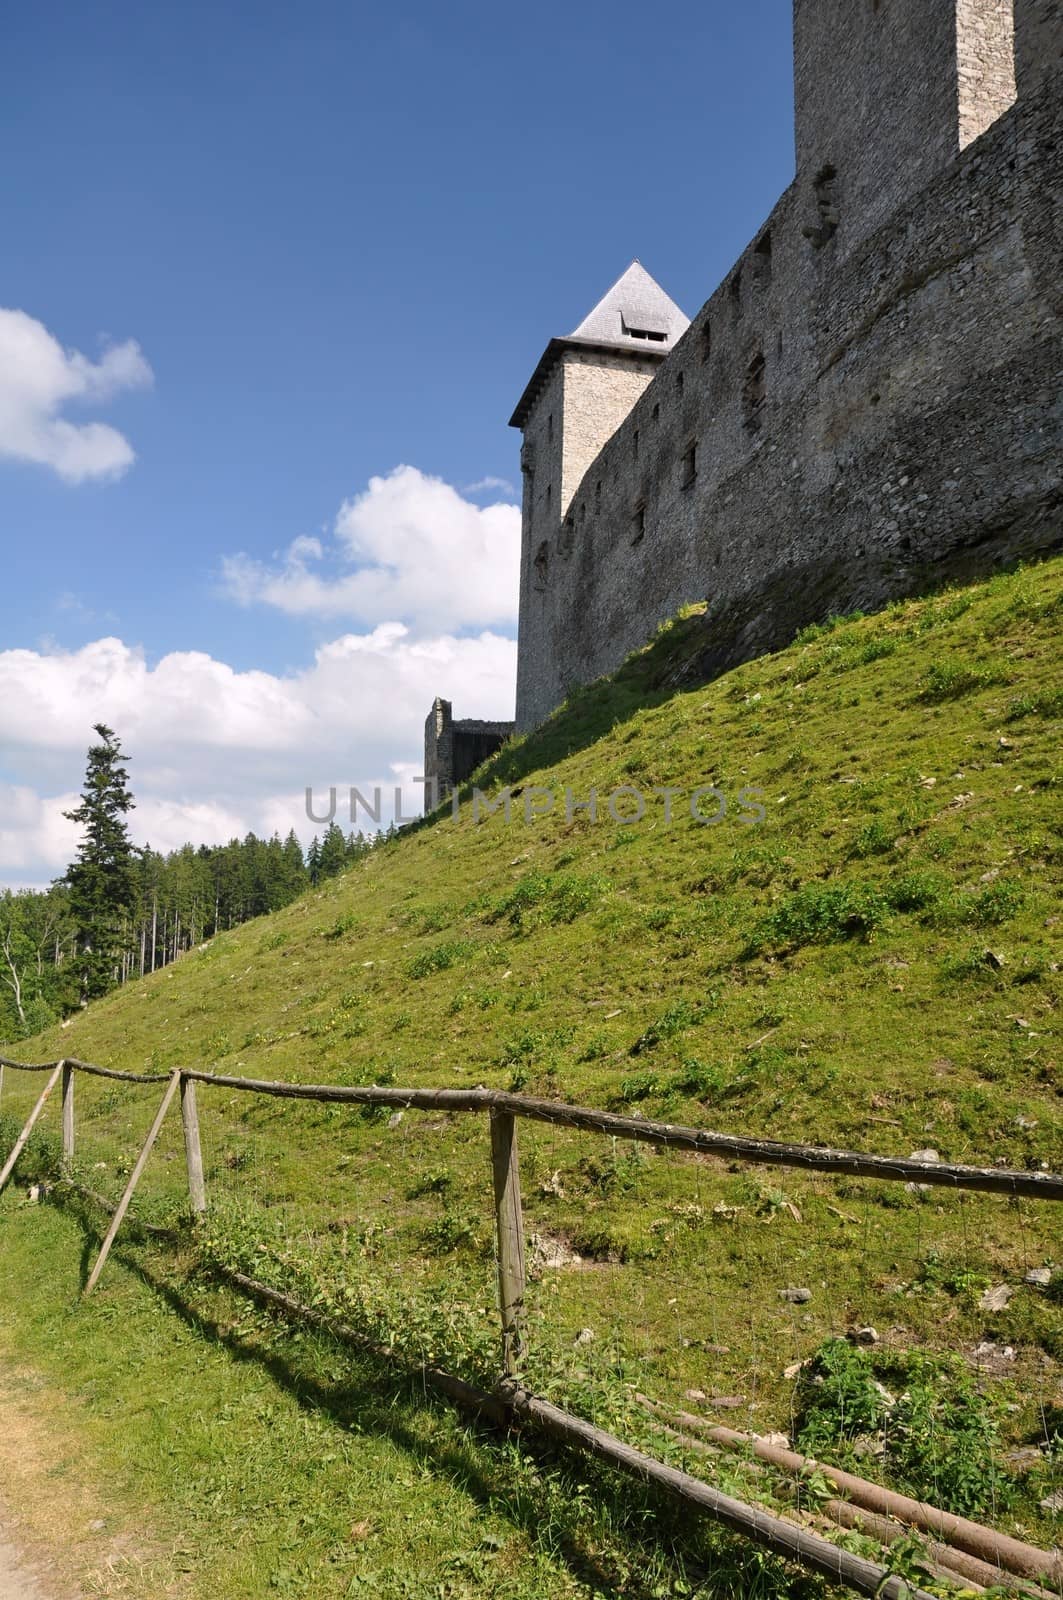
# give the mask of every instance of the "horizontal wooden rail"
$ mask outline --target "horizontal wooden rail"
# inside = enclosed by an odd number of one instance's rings
[[[687,1507],[780,1556],[861,1593],[884,1600],[931,1600],[930,1596],[903,1578],[891,1575],[885,1567],[850,1552],[758,1506],[726,1495],[698,1478],[655,1460],[610,1434],[529,1392],[518,1381],[505,1377],[490,1394],[432,1365],[415,1368],[416,1376],[464,1408],[497,1421],[519,1421],[581,1453],[592,1455],[641,1481],[652,1484]],[[357,1331],[279,1291],[232,1269],[215,1266],[219,1276],[266,1304],[380,1355],[394,1365],[396,1352],[377,1346]]]
[[[801,1144],[786,1144],[636,1118],[488,1089],[408,1089],[378,1086],[309,1085],[239,1078],[188,1070],[185,1075],[199,1082],[238,1091],[334,1103],[371,1104],[459,1113],[492,1111],[556,1125],[763,1165],[839,1173],[893,1182],[909,1182],[1063,1201],[1063,1174],[926,1162]]]
[[[553,1438],[656,1486],[689,1507],[696,1508],[718,1523],[779,1555],[877,1600],[931,1600],[926,1592],[883,1568],[781,1518],[759,1506],[729,1496],[697,1478],[645,1455],[616,1437],[534,1395],[512,1379],[502,1379],[496,1391],[517,1416]]]
[[[10,1067],[15,1070],[36,1073],[48,1072],[58,1065],[64,1065],[80,1072],[95,1076],[136,1084],[166,1084],[169,1080],[171,1073],[138,1074],[116,1069],[110,1069],[70,1057],[65,1057],[59,1062],[36,1064],[21,1063],[0,1054],[0,1066]]]
[[[28,1063],[20,1062],[0,1054],[0,1067],[9,1067],[15,1070],[30,1073],[41,1073],[53,1071],[60,1062],[38,1063]]]
[[[620,1440],[527,1391],[517,1376],[524,1343],[524,1250],[516,1128],[518,1118],[752,1164],[1059,1201],[1063,1199],[1063,1175],[923,1161],[751,1138],[612,1113],[483,1088],[459,1089],[324,1085],[243,1078],[179,1067],[163,1074],[138,1074],[100,1067],[71,1057],[49,1064],[25,1064],[0,1055],[0,1067],[51,1074],[0,1177],[7,1178],[59,1077],[64,1079],[64,1154],[68,1168],[74,1147],[72,1074],[79,1072],[137,1085],[166,1084],[166,1090],[108,1230],[84,1293],[92,1293],[173,1099],[181,1094],[191,1210],[201,1216],[206,1206],[195,1092],[197,1084],[229,1091],[316,1102],[486,1115],[490,1116],[505,1377],[489,1396],[447,1373],[424,1367],[421,1374],[460,1403],[529,1426],[656,1486],[688,1506],[777,1553],[869,1596],[918,1596],[922,1593],[877,1565],[772,1514],[763,1507],[733,1499],[701,1481],[649,1457]],[[308,1310],[287,1296],[232,1271],[227,1274],[233,1285],[271,1302],[276,1308],[305,1316]]]
[[[677,1416],[682,1425],[733,1451],[753,1455],[772,1466],[804,1478],[819,1472],[856,1506],[925,1531],[971,1555],[1022,1577],[1063,1585],[1063,1556],[1057,1551],[1047,1551],[963,1517],[902,1494],[818,1460],[814,1460],[758,1437],[711,1423],[683,1411]]]
[[[802,1144],[783,1143],[621,1115],[484,1088],[451,1089],[326,1085],[244,1078],[181,1068],[181,1078],[232,1091],[339,1104],[366,1104],[457,1113],[494,1111],[545,1123],[755,1164],[848,1175],[888,1182],[902,1182],[1063,1202],[1063,1174],[916,1160]],[[65,1057],[66,1063],[77,1071],[138,1084],[166,1084],[171,1074],[132,1074]],[[26,1065],[0,1055],[0,1063],[18,1070],[49,1071],[62,1063]]]

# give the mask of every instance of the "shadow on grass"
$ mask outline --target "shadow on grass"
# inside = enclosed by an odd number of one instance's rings
[[[487,1512],[501,1516],[568,1569],[573,1577],[602,1600],[651,1600],[674,1589],[660,1587],[663,1558],[703,1595],[761,1597],[823,1595],[823,1586],[798,1574],[788,1575],[780,1563],[704,1523],[692,1530],[689,1515],[653,1489],[528,1434],[520,1435],[520,1456],[537,1468],[535,1481],[520,1472],[507,1447],[515,1434],[460,1412],[460,1435],[449,1441],[418,1427],[418,1420],[455,1409],[418,1376],[337,1335],[276,1316],[273,1325],[284,1335],[299,1333],[298,1343],[285,1337],[286,1348],[264,1348],[226,1324],[208,1303],[212,1294],[260,1303],[205,1271],[181,1279],[154,1268],[139,1250],[161,1243],[158,1230],[149,1237],[133,1219],[111,1253],[108,1266],[124,1268],[200,1339],[223,1349],[232,1361],[256,1366],[306,1410],[323,1415],[344,1431],[382,1436],[431,1472],[442,1475]],[[85,1282],[103,1234],[91,1204],[82,1197],[54,1191],[49,1199],[84,1230],[80,1281]],[[308,1369],[314,1351],[343,1351],[346,1376],[331,1383]],[[588,1488],[595,1506],[606,1510],[607,1532],[587,1523]],[[612,1560],[600,1553],[606,1541],[613,1546]],[[169,1240],[179,1245],[183,1235],[173,1229]]]
[[[510,741],[478,769],[460,791],[462,800],[471,799],[474,786],[487,793],[499,788],[517,786],[529,775],[555,765],[603,738],[616,726],[639,712],[668,701],[678,689],[704,681],[700,665],[705,648],[703,607],[688,607],[674,620],[662,626],[649,645],[631,655],[613,675],[573,689],[565,701],[541,726]],[[445,806],[412,826],[432,826],[450,815]]]
[[[711,683],[738,667],[788,648],[805,627],[835,618],[875,615],[895,601],[930,598],[946,590],[1039,563],[1059,550],[1060,531],[1054,526],[1019,541],[1009,540],[1007,530],[996,530],[984,540],[929,563],[899,562],[888,553],[856,563],[826,559],[789,566],[720,601],[685,606],[673,620],[661,625],[648,644],[632,653],[614,673],[571,690],[563,704],[535,729],[510,741],[483,765],[460,790],[462,800],[471,799],[474,784],[484,792],[521,783],[528,775],[552,767],[592,744],[639,712],[662,704],[678,692]],[[445,806],[411,827],[432,826],[450,815]]]

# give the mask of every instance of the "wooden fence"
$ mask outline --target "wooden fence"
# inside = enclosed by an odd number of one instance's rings
[[[517,1128],[521,1119],[716,1156],[750,1164],[1063,1202],[1063,1174],[934,1162],[742,1137],[486,1089],[446,1089],[319,1085],[240,1078],[180,1067],[168,1073],[133,1074],[67,1057],[54,1063],[28,1064],[0,1055],[0,1083],[4,1068],[48,1077],[0,1173],[1,1193],[57,1085],[61,1081],[63,1165],[69,1170],[75,1155],[74,1083],[78,1073],[138,1085],[165,1085],[163,1095],[85,1285],[84,1295],[92,1294],[174,1099],[180,1096],[190,1209],[201,1218],[208,1203],[200,1141],[197,1086],[314,1102],[480,1114],[488,1116],[494,1197],[502,1376],[491,1395],[452,1375],[426,1367],[421,1374],[457,1403],[500,1419],[520,1419],[549,1435],[658,1486],[683,1503],[778,1554],[877,1600],[932,1600],[907,1581],[758,1506],[728,1497],[700,1480],[650,1458],[619,1439],[527,1392],[518,1379],[526,1342],[525,1313],[526,1272]],[[1063,1558],[968,1523],[968,1533],[952,1541],[977,1557],[989,1556],[1001,1573],[1063,1584]],[[235,1284],[285,1311],[327,1325],[327,1320],[289,1297],[234,1272]],[[925,1506],[924,1526],[933,1531],[960,1520]]]

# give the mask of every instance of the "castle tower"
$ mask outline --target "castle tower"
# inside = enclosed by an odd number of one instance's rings
[[[798,182],[807,186],[809,222],[806,232],[815,244],[834,240],[843,253],[876,229],[897,207],[920,192],[1015,102],[1015,0],[794,0],[796,121]],[[1034,0],[1047,9],[1057,0]]]
[[[1020,96],[1025,96],[1046,87],[1063,73],[1063,0],[1015,0],[1016,38],[1016,63]]]
[[[545,629],[544,603],[560,539],[576,535],[569,516],[573,495],[596,456],[628,415],[663,360],[690,324],[688,318],[636,260],[569,336],[551,339],[509,422],[525,436],[521,454],[523,493],[520,633],[524,661],[534,654],[523,647]],[[522,686],[518,669],[517,728],[529,725],[522,715]]]

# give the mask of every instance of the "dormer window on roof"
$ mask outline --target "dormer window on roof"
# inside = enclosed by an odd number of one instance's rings
[[[628,315],[621,311],[621,323],[623,334],[631,338],[660,343],[668,342],[669,328],[666,321],[648,318],[644,313],[636,321],[629,321]]]
[[[639,363],[640,369],[663,360],[689,327],[689,320],[639,262],[635,261],[570,334],[550,341],[511,419],[511,426],[524,427],[558,360],[573,351],[580,361],[601,354],[609,356],[620,355]]]

